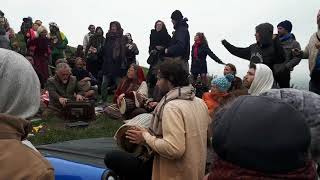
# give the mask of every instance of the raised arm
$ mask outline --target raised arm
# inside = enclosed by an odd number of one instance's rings
[[[221,59],[217,57],[211,50],[207,44],[205,47],[205,51],[208,55],[208,56],[218,63],[221,64],[225,64],[220,60]]]
[[[244,48],[235,47],[225,40],[222,40],[222,43],[227,50],[232,54],[235,56],[236,56],[243,59],[250,60],[251,56],[251,54],[250,47]]]

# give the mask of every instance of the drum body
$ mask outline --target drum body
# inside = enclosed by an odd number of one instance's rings
[[[89,122],[87,121],[92,121],[96,119],[94,103],[94,101],[67,101],[65,109],[66,109],[65,114],[65,120],[71,122],[82,121]]]
[[[132,112],[136,107],[134,100],[127,98],[123,98],[120,103],[120,107],[119,108],[120,112],[122,115],[127,114]]]

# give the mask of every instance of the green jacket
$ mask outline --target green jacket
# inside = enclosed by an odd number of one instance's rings
[[[80,92],[80,90],[76,77],[72,76],[71,75],[68,84],[64,85],[58,78],[59,77],[55,76],[50,78],[49,78],[47,82],[47,89],[49,93],[49,97],[50,101],[49,100],[49,105],[53,106],[56,108],[60,109],[63,107],[62,106],[59,101],[59,98],[63,97],[71,100],[75,100],[75,95],[78,94],[83,95],[83,92]]]

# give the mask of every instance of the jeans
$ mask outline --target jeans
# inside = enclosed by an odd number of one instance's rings
[[[113,151],[111,151],[106,154],[104,161],[106,166],[113,171],[121,178],[119,179],[132,180],[151,180],[153,160],[152,159],[145,162],[131,154],[123,151],[117,150]]]
[[[103,75],[103,78],[101,88],[101,93],[102,99],[105,103],[107,101],[108,95],[108,87],[112,86],[113,84],[116,87],[120,81],[120,77],[116,77],[111,75]]]

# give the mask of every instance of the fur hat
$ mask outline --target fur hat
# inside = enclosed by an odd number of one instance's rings
[[[228,74],[222,77],[219,77],[212,80],[211,84],[216,86],[219,90],[219,91],[223,92],[227,92],[230,87],[231,87],[231,83],[234,79],[234,75],[230,74]]]
[[[49,25],[50,26],[57,27],[55,28],[59,29],[59,26],[54,22],[50,22]]]
[[[288,31],[290,33],[292,30],[292,23],[290,21],[286,20],[281,22],[276,26],[278,27],[282,27]]]
[[[181,21],[183,18],[183,16],[181,12],[182,11],[176,10],[172,13],[171,18],[172,19],[176,21]]]

